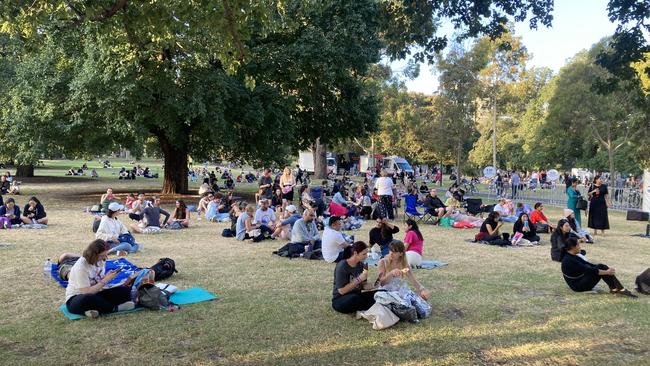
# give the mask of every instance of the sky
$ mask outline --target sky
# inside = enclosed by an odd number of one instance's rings
[[[548,67],[557,72],[569,59],[582,50],[589,48],[601,39],[614,33],[616,26],[608,20],[606,7],[608,0],[555,0],[555,5],[552,13],[554,18],[551,27],[538,26],[537,30],[530,30],[527,22],[517,23],[515,27],[515,34],[522,37],[523,42],[532,56],[528,66],[543,67]],[[409,91],[431,94],[438,88],[437,77],[434,70],[426,64],[421,64],[420,69],[420,74],[418,78],[405,82]],[[396,62],[391,64],[393,70],[398,71],[403,69],[405,62]],[[444,25],[442,31],[450,37],[452,28]]]

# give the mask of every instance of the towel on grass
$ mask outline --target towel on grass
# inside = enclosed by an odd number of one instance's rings
[[[185,290],[179,290],[170,296],[170,301],[177,305],[185,305],[218,299],[216,298],[218,297],[204,289],[197,287],[187,289]],[[62,304],[59,309],[69,320],[74,320],[87,318],[83,315],[73,314],[68,311],[66,305]],[[135,309],[107,314],[108,315],[121,315],[141,311],[145,309],[142,307],[136,307]]]
[[[140,270],[141,269],[124,258],[118,258],[120,259],[110,260],[107,261],[105,267],[106,272],[120,267],[124,268],[113,280],[108,283],[108,287],[116,286],[124,281],[132,274]],[[58,277],[58,264],[53,264],[51,270],[50,274],[52,278],[56,281],[63,287],[67,287],[69,281],[64,281]]]
[[[448,263],[432,260],[423,260],[420,266],[416,268],[423,269],[431,269],[448,265]]]

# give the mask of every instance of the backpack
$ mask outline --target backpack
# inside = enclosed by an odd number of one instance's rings
[[[648,268],[638,276],[637,277],[635,283],[636,283],[636,287],[638,292],[646,295],[650,294],[650,268]]]
[[[295,258],[300,256],[300,254],[304,253],[304,244],[300,243],[288,243],[272,253],[282,257]]]
[[[236,236],[232,229],[228,228],[225,228],[222,232],[222,237],[234,237]]]
[[[155,272],[155,281],[157,281],[171,277],[174,273],[178,273],[175,267],[175,261],[169,258],[162,258],[155,264],[149,268]]]
[[[137,300],[138,304],[146,308],[153,310],[158,310],[167,308],[169,305],[169,298],[170,294],[166,291],[159,288],[152,284],[142,284],[138,289]]]

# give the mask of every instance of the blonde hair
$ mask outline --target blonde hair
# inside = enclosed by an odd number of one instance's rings
[[[406,268],[410,268],[410,267],[407,261],[405,253],[406,252],[404,243],[398,240],[394,240],[389,243],[389,250],[392,252],[401,253],[402,255],[401,259],[401,263],[398,264],[402,265],[400,269]]]
[[[256,208],[253,204],[248,204],[245,209],[245,210],[247,213],[251,212],[255,212]]]

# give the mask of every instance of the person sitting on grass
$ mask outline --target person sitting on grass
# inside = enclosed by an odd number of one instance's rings
[[[114,195],[113,190],[112,188],[107,188],[106,193],[102,194],[102,195],[100,199],[100,204],[102,208],[102,212],[106,212],[109,204],[113,202],[117,202],[120,201],[120,197],[116,195]]]
[[[211,186],[209,182],[209,178],[205,178],[204,177],[203,182],[199,188],[198,193],[200,195],[205,195],[206,193],[213,192]]]
[[[594,244],[594,239],[588,231],[581,228],[580,224],[576,218],[573,210],[568,208],[563,211],[566,219],[570,225],[572,230],[572,234],[580,238],[585,239],[587,244]]]
[[[352,246],[350,257],[337,263],[334,272],[332,307],[335,311],[346,314],[368,310],[375,302],[374,296],[377,290],[362,292],[363,286],[367,282],[368,274],[368,269],[363,265],[368,256],[368,248],[367,244],[361,241],[357,241]]]
[[[296,221],[303,217],[297,213],[297,208],[293,205],[288,205],[284,210],[280,207],[276,209],[276,214],[279,218],[279,223],[276,228],[272,235],[274,237],[278,237],[284,239],[289,239],[291,236],[291,230]]]
[[[417,267],[421,266],[422,262],[423,242],[423,237],[420,231],[417,223],[412,219],[407,219],[405,223],[406,229],[406,233],[404,241],[405,248],[406,250],[405,254],[408,264],[412,267]]]
[[[486,242],[490,244],[497,245],[505,245],[509,244],[506,239],[502,238],[500,231],[500,228],[505,224],[501,220],[500,214],[496,211],[491,211],[486,219],[481,226],[479,233],[475,237],[475,241],[481,241]]]
[[[22,221],[19,208],[16,204],[14,198],[9,198],[5,201],[4,205],[0,207],[0,228],[9,229],[16,225],[20,225]]]
[[[213,198],[208,204],[207,210],[205,215],[207,220],[212,221],[216,221],[221,222],[229,220],[229,216],[230,206],[227,202],[222,193],[216,193]]]
[[[399,233],[399,228],[395,225],[389,222],[387,218],[378,218],[376,221],[376,227],[371,229],[369,232],[369,241],[371,246],[376,244],[380,246],[381,252],[382,257],[388,255],[389,251],[388,244],[393,241],[393,234]]]
[[[341,232],[343,225],[340,217],[336,216],[331,216],[329,219],[328,226],[324,230],[322,237],[322,248],[323,258],[326,262],[333,263],[337,263],[342,260],[350,257],[351,253],[350,247],[352,244],[353,236],[350,242]]]
[[[533,209],[527,204],[522,203],[524,202],[518,202],[516,205],[516,209],[515,214],[518,218],[522,213],[525,213],[529,215],[532,213]]]
[[[271,199],[270,206],[275,209],[276,208],[285,206],[287,202],[283,197],[282,191],[280,188],[276,189]]]
[[[255,222],[260,225],[260,230],[267,231],[272,233],[275,227],[276,216],[274,211],[270,208],[268,199],[262,199],[259,201],[260,205],[255,214]]]
[[[416,290],[418,295],[424,299],[428,299],[431,293],[418,282],[415,277],[406,258],[405,246],[403,242],[394,239],[389,245],[389,254],[383,258],[379,260],[378,265],[379,274],[378,279],[380,289],[384,289],[390,291],[399,291],[403,284],[403,279],[406,277]]]
[[[98,179],[99,177],[98,173],[95,168],[93,168],[90,173],[90,178],[93,179]]]
[[[144,210],[146,206],[145,198],[145,194],[143,193],[139,193],[136,200],[131,204],[131,210],[129,214],[129,218],[135,221],[140,221],[143,217],[142,213]],[[127,209],[130,206],[126,205]]]
[[[48,219],[44,208],[40,201],[33,195],[25,206],[21,218],[22,222],[26,224],[36,224],[47,225]]]
[[[316,252],[321,251],[321,244],[320,235],[316,223],[316,216],[313,210],[307,209],[303,211],[302,218],[296,221],[293,226],[291,233],[291,242],[303,244],[305,247],[305,252]]]
[[[214,194],[211,192],[206,192],[200,200],[197,206],[197,216],[199,221],[201,218],[201,214],[206,214],[207,212],[209,203],[214,199]]]
[[[369,220],[371,216],[372,210],[372,202],[370,197],[367,193],[367,190],[361,186],[359,196],[356,200],[355,205],[357,209],[357,212],[359,212],[359,216],[362,216],[365,220]]]
[[[559,262],[562,260],[562,254],[567,242],[569,238],[573,236],[571,233],[571,227],[567,219],[561,219],[558,223],[556,228],[551,235],[551,260]],[[573,237],[577,237],[577,235]]]
[[[581,251],[581,239],[574,237],[570,237],[566,242],[566,246],[563,248],[561,260],[561,270],[566,283],[574,292],[583,292],[593,290],[597,283],[602,280],[608,285],[611,294],[634,298],[638,297],[624,287],[616,277],[616,270],[604,264],[593,264],[587,261],[580,255]]]
[[[530,220],[535,226],[537,233],[551,233],[555,228],[549,221],[547,217],[543,213],[544,206],[540,201],[534,204],[534,209],[530,216]]]
[[[536,233],[535,225],[533,225],[529,218],[528,214],[522,212],[513,226],[513,237],[518,233],[522,234],[520,245],[524,245],[528,244],[537,245],[539,244],[540,238]]]
[[[124,206],[116,202],[112,202],[108,207],[108,211],[106,215],[102,217],[96,233],[96,239],[100,239],[105,241],[111,245],[109,253],[115,253],[119,256],[123,256],[129,253],[134,253],[138,251],[139,246],[126,241],[119,241],[122,235],[130,233],[126,226],[117,218],[124,208]]]
[[[190,212],[182,199],[176,200],[176,205],[174,210],[171,215],[171,217],[168,221],[168,225],[176,226],[181,225],[177,228],[188,228],[190,221]],[[177,222],[179,224],[173,224]]]
[[[265,234],[271,234],[272,232],[264,230],[259,222],[253,225],[253,219],[255,211],[255,206],[250,204],[246,206],[244,212],[239,213],[236,223],[236,239],[241,241],[250,239],[254,242],[259,242],[265,239]]]
[[[120,311],[132,310],[136,305],[131,301],[131,286],[120,286],[105,288],[107,284],[117,276],[120,270],[112,270],[105,273],[105,262],[111,246],[103,240],[97,239],[90,243],[81,256],[71,268],[68,278],[68,284],[66,288],[66,307],[69,312],[75,314],[82,314],[90,318],[96,318],[100,315]]]
[[[170,216],[169,212],[159,207],[161,202],[160,197],[154,196],[153,199],[153,206],[149,206],[145,208],[142,212],[142,219],[140,223],[130,225],[131,230],[138,233],[153,232],[160,231],[160,228],[169,220]],[[160,221],[161,214],[165,216],[162,222]]]

